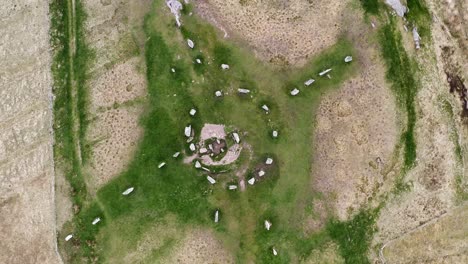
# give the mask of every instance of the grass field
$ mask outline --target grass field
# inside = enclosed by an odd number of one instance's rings
[[[182,238],[184,233],[194,227],[214,228],[218,236],[235,256],[238,263],[253,261],[260,263],[286,263],[304,261],[314,249],[319,249],[333,239],[339,246],[339,251],[347,263],[365,262],[376,211],[363,211],[347,222],[330,221],[324,230],[309,236],[304,235],[302,224],[306,216],[314,211],[309,206],[320,194],[312,192],[311,181],[312,140],[315,123],[314,113],[323,94],[339,87],[341,83],[359,70],[355,62],[346,64],[343,57],[354,54],[352,44],[343,38],[337,44],[313,59],[303,68],[295,69],[263,64],[255,59],[251,53],[217,37],[215,29],[195,16],[183,15],[184,26],[178,31],[172,17],[159,0],[155,2],[154,7],[144,22],[147,39],[145,47],[148,87],[148,98],[141,123],[145,131],[138,150],[128,169],[117,178],[98,191],[96,200],[92,201],[64,228],[63,235],[73,232],[76,238],[70,244],[61,243],[71,263],[77,263],[83,260],[120,263],[128,252],[136,251],[140,240],[149,232],[159,239],[144,262],[162,262]],[[269,157],[274,157],[274,165],[262,181],[242,192],[228,192],[223,183],[237,181],[234,169],[217,177],[218,184],[209,185],[203,173],[183,163],[181,158],[173,159],[171,154],[188,148],[182,130],[190,123],[198,134],[204,123],[217,123],[246,133],[241,139],[252,146],[253,156],[249,163],[247,152],[242,154],[240,163],[248,162],[247,179],[253,172],[254,167]],[[317,76],[319,71],[332,67],[331,78]],[[251,89],[251,96],[243,97],[237,94],[237,88]],[[215,225],[212,220],[215,209],[221,211],[221,222]],[[128,198],[121,195],[122,191],[131,186],[136,188]],[[262,222],[267,219],[274,223],[270,231],[265,230]],[[195,42],[195,48],[190,50],[185,42],[188,37]],[[293,98],[288,92],[297,86],[301,93]],[[308,88],[302,83],[312,77],[317,81]],[[188,113],[193,106],[198,109],[196,117],[190,117]],[[215,90],[223,90],[223,98],[214,98]],[[94,227],[91,223],[98,216],[104,220]],[[279,130],[279,139],[271,138],[272,130]],[[270,109],[268,116],[260,107],[266,103]],[[221,70],[221,63],[230,64],[230,70]],[[281,253],[275,257],[272,253],[272,246]],[[161,170],[157,167],[160,162],[168,163]],[[203,64],[196,64],[194,59],[201,59]],[[348,242],[351,235],[355,238],[352,243]],[[408,104],[405,90],[404,104]]]

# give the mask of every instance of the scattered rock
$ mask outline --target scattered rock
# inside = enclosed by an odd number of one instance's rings
[[[96,218],[92,221],[92,225],[95,225],[101,221],[102,220],[98,217]]]
[[[296,88],[295,88],[289,93],[293,96],[297,96],[295,95],[299,94],[300,91]]]
[[[125,196],[126,196],[133,192],[134,191],[134,187],[131,187],[127,189],[121,194]]]
[[[322,76],[332,71],[332,69],[330,68],[328,69],[327,69],[319,73],[319,76]]]
[[[190,48],[193,49],[194,47],[194,43],[191,39],[187,39],[187,43]]]
[[[314,79],[310,79],[305,82],[304,83],[305,86],[309,86],[315,82],[315,80]]]
[[[207,176],[207,180],[211,183],[209,184],[215,184],[216,183],[215,179],[211,178],[213,177]]]
[[[252,178],[248,180],[248,182],[250,185],[254,185],[255,182],[255,178],[252,177]]]

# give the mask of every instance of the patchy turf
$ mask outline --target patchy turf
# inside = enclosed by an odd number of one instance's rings
[[[256,261],[260,263],[281,263],[306,259],[313,249],[319,248],[333,238],[340,242],[340,230],[332,229],[307,237],[303,234],[301,222],[307,209],[303,206],[304,199],[311,200],[313,194],[309,193],[311,151],[310,147],[314,125],[314,112],[321,96],[329,90],[335,88],[357,71],[355,63],[344,63],[343,58],[354,53],[351,43],[343,39],[301,69],[282,68],[265,65],[256,60],[250,53],[218,38],[214,29],[194,16],[183,15],[184,26],[178,31],[171,16],[161,5],[161,1],[156,1],[153,11],[146,17],[145,28],[147,36],[145,55],[147,68],[148,94],[145,113],[140,122],[145,130],[143,138],[135,157],[125,172],[98,191],[97,198],[89,208],[85,208],[64,230],[75,233],[75,238],[71,244],[64,246],[72,262],[79,262],[84,258],[106,262],[113,258],[107,249],[113,248],[114,252],[122,252],[128,247],[136,247],[146,230],[169,215],[175,216],[171,224],[183,230],[186,226],[213,226],[228,248],[235,253],[238,262]],[[171,158],[173,153],[187,148],[182,130],[189,123],[198,133],[204,123],[220,123],[244,132],[241,139],[251,145],[254,155],[247,171],[247,177],[252,174],[256,165],[267,157],[274,157],[274,163],[265,177],[254,186],[248,186],[246,193],[228,192],[223,184],[209,185],[203,173],[177,159]],[[160,252],[152,252],[151,257],[156,259],[164,257],[178,242],[176,238],[164,242]],[[234,182],[237,178],[232,171],[218,176],[218,183]],[[215,208],[221,210],[221,222],[214,227],[212,219]],[[237,88],[251,89],[251,96],[242,97],[236,94]],[[317,76],[319,72],[329,67],[333,68],[330,78]],[[133,185],[136,189],[130,196],[121,196],[122,191]],[[264,219],[272,220],[272,230],[266,231],[263,226]],[[312,77],[317,80],[311,87],[305,87],[302,82]],[[97,226],[91,226],[92,219],[99,216],[104,220]],[[198,110],[196,117],[190,117],[187,113],[194,105]],[[196,42],[193,51],[187,47],[186,37]],[[279,139],[273,139],[270,135],[273,129],[281,131]],[[289,93],[296,86],[302,92],[293,98]],[[227,71],[220,70],[220,63],[230,64],[231,68]],[[266,103],[271,110],[267,116],[260,107]],[[215,90],[223,90],[223,98],[214,98]],[[274,258],[272,254],[272,246],[282,253]],[[161,169],[157,167],[160,162],[166,162],[166,166]],[[195,64],[196,59],[202,60],[202,64]]]

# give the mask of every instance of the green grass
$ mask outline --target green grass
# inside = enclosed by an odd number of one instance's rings
[[[339,250],[345,261],[348,264],[360,263],[361,264],[370,263],[367,257],[369,246],[374,233],[376,231],[375,222],[378,215],[378,209],[372,210],[364,210],[360,212],[352,219],[346,222],[332,221],[327,225],[327,229],[332,239],[336,241],[339,246]]]
[[[407,4],[409,11],[406,15],[408,21],[414,24],[418,27],[418,31],[422,37],[429,37],[430,35],[431,16],[428,8],[426,7],[425,0],[407,0]]]
[[[359,0],[366,14],[378,15],[379,14],[380,6],[380,2],[377,0]]]
[[[383,26],[380,31],[380,41],[382,49],[382,54],[387,66],[386,78],[391,82],[391,86],[400,107],[405,112],[407,117],[406,124],[406,128],[402,134],[401,138],[404,148],[404,164],[405,170],[411,169],[414,165],[416,158],[415,125],[417,117],[415,107],[415,98],[418,89],[418,85],[415,79],[412,63],[405,50],[402,43],[401,35],[396,28],[395,20],[391,19],[389,23]]]
[[[221,210],[222,221],[214,229],[241,263],[255,260],[259,263],[284,263],[307,258],[312,250],[331,240],[328,233],[324,232],[307,237],[303,234],[301,222],[311,209],[308,205],[317,196],[310,191],[311,174],[312,144],[315,117],[314,112],[320,101],[320,97],[328,91],[336,88],[357,71],[356,63],[345,64],[343,58],[354,53],[351,43],[343,39],[301,69],[284,68],[260,63],[248,52],[218,38],[214,29],[194,16],[183,15],[184,27],[179,31],[175,28],[172,16],[158,8],[153,10],[145,20],[145,30],[147,37],[145,51],[148,97],[145,112],[140,122],[145,131],[140,146],[127,170],[97,192],[97,202],[103,211],[90,213],[94,206],[84,210],[67,230],[75,232],[79,242],[90,241],[90,247],[66,247],[72,260],[77,262],[84,258],[92,259],[96,257],[103,262],[112,260],[109,249],[113,252],[126,252],[128,247],[133,248],[152,225],[171,214],[176,218],[170,223],[182,230],[188,226],[213,227],[212,214],[216,207]],[[263,180],[243,193],[227,191],[221,184],[209,185],[203,173],[183,164],[180,159],[173,159],[171,154],[186,148],[183,128],[189,123],[199,133],[203,123],[225,123],[229,128],[249,132],[241,139],[251,145],[254,153],[248,172],[252,172],[254,166],[271,156],[276,161]],[[89,218],[100,213],[106,220],[99,230],[91,229]],[[239,87],[250,89],[253,97],[240,97],[234,91]],[[218,177],[219,183],[235,181],[234,174],[230,172]],[[332,66],[331,79],[319,77],[318,72]],[[273,229],[268,232],[262,227],[266,217],[273,221]],[[121,192],[130,186],[136,187],[134,193],[127,197],[121,196]],[[294,98],[288,94],[293,87],[300,87],[301,93]],[[163,252],[169,250],[178,241],[166,240]],[[273,128],[280,131],[280,138],[274,141],[270,135]],[[304,87],[303,82],[313,77],[317,81],[309,88]],[[186,44],[186,38],[191,38],[197,47],[191,51]],[[273,260],[271,252],[272,245],[282,253]],[[214,92],[219,89],[225,92],[224,98],[214,98]],[[198,110],[196,117],[189,117],[188,112],[194,105]],[[232,68],[226,72],[220,69],[220,63],[228,63]],[[266,115],[260,107],[265,103],[270,107],[271,113]],[[154,252],[150,255],[155,258],[165,256],[160,252]],[[204,60],[202,65],[193,64],[196,57]],[[164,161],[168,164],[163,168],[158,170],[157,165]],[[244,154],[239,165],[249,158]]]
[[[87,72],[89,62],[92,58],[92,53],[87,47],[84,41],[84,34],[83,29],[85,16],[81,2],[76,0],[76,18],[70,18],[69,14],[69,1],[52,1],[50,5],[51,21],[51,45],[54,50],[53,62],[51,67],[54,81],[53,92],[55,97],[53,109],[54,113],[54,129],[55,133],[54,156],[57,168],[64,173],[71,188],[71,197],[73,205],[79,209],[72,222],[66,224],[59,234],[59,245],[62,252],[67,252],[66,258],[71,258],[75,263],[84,257],[91,259],[95,257],[94,234],[98,230],[98,226],[92,226],[91,223],[94,218],[102,214],[97,203],[90,201],[82,170],[79,154],[76,148],[78,141],[83,152],[87,146],[84,146],[87,123],[86,111],[87,107],[87,92],[86,81],[88,77]],[[63,243],[63,237],[73,232],[75,238],[72,245]],[[76,33],[76,52],[71,55],[70,41]],[[74,126],[78,122],[79,131],[75,131]],[[78,109],[77,114],[73,114],[74,108]],[[69,23],[76,19],[76,23]],[[76,93],[73,91],[76,84]]]
[[[75,17],[76,51],[73,59],[74,67],[73,66],[76,89],[77,89],[76,96],[78,127],[78,133],[82,163],[85,164],[89,158],[90,152],[86,139],[86,135],[89,123],[88,113],[89,97],[88,86],[87,81],[90,75],[89,70],[91,62],[95,56],[94,51],[89,48],[86,42],[86,38],[84,28],[87,15],[84,10],[82,2],[78,0],[75,0]]]
[[[72,83],[76,80],[73,80],[70,73],[72,69],[71,61],[69,57],[70,51],[69,42],[71,38],[69,28],[68,5],[69,1],[53,1],[50,3],[51,21],[51,45],[54,49],[54,56],[52,66],[52,72],[54,80],[53,89],[55,97],[54,104],[54,126],[55,136],[54,155],[57,165],[63,170],[72,190],[72,198],[73,204],[83,207],[87,198],[87,188],[82,173],[79,158],[76,151],[75,144],[74,122],[76,122],[76,117],[71,114],[73,111],[73,90]]]

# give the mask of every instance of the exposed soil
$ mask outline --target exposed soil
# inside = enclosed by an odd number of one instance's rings
[[[208,263],[213,264],[224,264],[235,263],[235,257],[223,247],[222,242],[217,239],[211,231],[203,230],[192,230],[186,237],[178,247],[167,263],[196,264],[204,264]]]
[[[213,160],[209,155],[202,155],[200,158],[201,162],[206,165],[212,166],[227,165],[232,163],[238,159],[240,154],[242,150],[242,146],[238,144],[234,144],[227,149],[226,153],[222,159],[218,161]],[[202,128],[200,138],[200,142],[204,142],[209,139],[214,138],[221,140],[225,142],[226,134],[224,125],[209,124],[205,124]],[[218,146],[220,153],[221,144],[213,144]]]
[[[367,204],[370,198],[383,189],[386,179],[391,179],[395,176],[389,173],[393,163],[392,157],[398,138],[399,130],[397,122],[397,110],[394,97],[385,79],[385,69],[382,61],[379,57],[377,44],[371,41],[374,30],[370,25],[364,24],[361,19],[355,17],[363,15],[352,12],[345,16],[343,21],[348,25],[346,35],[354,43],[357,53],[352,63],[358,64],[359,70],[357,76],[345,81],[341,88],[325,96],[322,100],[316,114],[317,122],[316,131],[314,137],[314,163],[312,167],[313,181],[312,185],[315,190],[324,193],[326,199],[340,219],[345,220],[362,206]],[[313,226],[320,225],[315,221],[311,221]]]
[[[282,64],[290,64],[301,65],[305,63],[309,57],[333,45],[336,41],[343,27],[340,21],[346,10],[347,4],[351,1],[325,1],[307,0],[287,1],[275,0],[271,1],[251,0],[246,1],[232,0],[200,0],[195,2],[197,9],[197,13],[215,25],[227,36],[242,40],[252,47],[258,57],[271,62]]]
[[[51,94],[52,82],[50,70],[51,55],[49,41],[49,5],[47,1],[35,2],[20,0],[16,1],[3,1],[0,10],[0,52],[2,56],[0,63],[0,254],[0,263],[60,263],[61,259],[57,252],[56,244],[54,193],[54,177],[52,119],[52,98]]]
[[[136,1],[121,0],[117,1],[84,1],[85,10],[88,14],[86,26],[86,39],[90,46],[96,52],[96,58],[91,68],[92,76],[89,81],[90,97],[90,117],[93,121],[90,126],[86,141],[91,142],[91,160],[88,164],[87,169],[89,190],[93,192],[118,175],[128,166],[138,145],[138,142],[142,135],[142,130],[139,126],[138,119],[143,110],[143,103],[146,91],[146,80],[144,70],[143,47],[144,40],[143,25],[143,19],[145,14],[149,9],[151,1]]]

